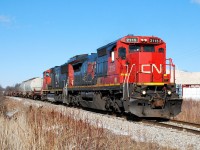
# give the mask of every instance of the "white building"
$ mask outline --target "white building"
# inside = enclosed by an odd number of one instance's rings
[[[200,100],[200,72],[188,72],[184,71],[176,70],[175,79],[176,77],[176,83],[179,88],[179,94],[185,99],[193,99]]]

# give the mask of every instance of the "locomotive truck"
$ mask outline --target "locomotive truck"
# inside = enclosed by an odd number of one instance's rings
[[[108,44],[98,48],[96,53],[76,55],[68,60],[65,64],[51,68],[43,72],[43,82],[41,94],[42,100],[46,100],[54,102],[62,102],[68,105],[78,106],[106,111],[113,111],[117,113],[127,112],[139,117],[152,117],[167,118],[178,115],[181,111],[182,100],[176,92],[175,77],[175,66],[173,63],[171,58],[167,59],[166,56],[166,43],[160,38],[153,36],[140,36],[128,35]]]

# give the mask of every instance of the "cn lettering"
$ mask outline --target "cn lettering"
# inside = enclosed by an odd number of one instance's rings
[[[142,73],[146,73],[149,74],[154,72],[155,71],[159,74],[163,73],[162,72],[162,64],[160,64],[160,67],[158,67],[154,64],[142,64],[141,67],[141,71]]]

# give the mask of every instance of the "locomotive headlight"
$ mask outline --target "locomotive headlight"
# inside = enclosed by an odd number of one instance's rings
[[[147,39],[141,39],[141,42],[147,42]]]
[[[142,95],[146,95],[146,91],[144,90],[141,91]]]
[[[172,93],[169,89],[167,92],[168,95],[171,95]]]

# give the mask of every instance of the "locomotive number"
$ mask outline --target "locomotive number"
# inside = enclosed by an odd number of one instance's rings
[[[127,38],[126,41],[128,43],[133,43],[138,42],[138,39],[136,38]]]
[[[160,39],[156,39],[152,38],[148,41],[151,43],[161,43],[161,40]]]

